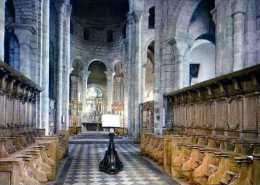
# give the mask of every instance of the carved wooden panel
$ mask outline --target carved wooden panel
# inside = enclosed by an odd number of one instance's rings
[[[4,126],[5,124],[5,116],[4,113],[5,115],[5,111],[4,108],[5,110],[4,101],[4,97],[0,95],[0,106],[1,104],[0,109],[0,126]]]
[[[239,130],[240,126],[242,126],[243,120],[243,100],[240,98],[235,98],[230,101],[228,105],[228,129],[233,130]]]
[[[143,104],[141,104],[141,116],[142,128],[145,132],[149,131],[147,132],[152,132],[154,129],[154,103],[152,102],[147,102]]]
[[[244,119],[243,122],[244,122],[243,126],[243,130],[256,130],[257,128],[257,97],[255,96],[247,96],[249,97],[244,97],[244,99],[243,104],[244,102],[243,115]]]
[[[257,96],[257,121],[258,133],[258,137],[260,137],[260,96]]]
[[[216,123],[216,128],[218,129],[225,130],[223,129],[227,128],[227,110],[228,112],[227,106],[228,108],[226,100],[220,100],[216,102],[216,115],[215,119]]]
[[[0,185],[11,185],[11,172],[0,172]]]
[[[172,108],[174,123],[173,127],[184,127],[183,131],[187,133],[200,134],[218,134],[228,136],[252,139],[260,135],[260,94],[259,96],[260,88],[260,64],[246,69],[225,75],[197,84],[196,85],[175,91],[166,95],[168,99],[172,99],[170,107]]]
[[[207,102],[205,105],[205,111],[204,109],[205,117],[205,127],[211,129],[213,129],[214,128],[215,114],[214,115],[215,111],[215,106],[214,102]]]

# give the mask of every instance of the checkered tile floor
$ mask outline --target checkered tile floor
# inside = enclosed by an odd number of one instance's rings
[[[177,185],[177,183],[173,182],[169,177],[162,173],[151,165],[150,163],[143,159],[136,145],[128,144],[117,144],[116,148],[122,161],[124,165],[124,170],[116,175],[109,175],[99,171],[98,168],[99,163],[102,158],[107,147],[107,144],[72,144],[70,147],[70,155],[72,159],[71,163],[65,176],[65,180],[63,185]]]

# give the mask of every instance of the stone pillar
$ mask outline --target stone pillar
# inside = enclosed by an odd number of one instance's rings
[[[86,106],[85,108],[86,102],[86,96],[87,88],[88,88],[87,86],[88,82],[88,78],[91,73],[91,71],[86,71],[89,69],[86,69],[83,73],[82,89],[82,111],[83,113],[86,112]]]
[[[141,92],[142,88],[141,89],[142,81],[140,75],[141,74],[140,70],[142,57],[141,52],[141,44],[142,22],[142,18],[143,12],[140,10],[136,10],[128,14],[128,62],[127,67],[128,67],[127,71],[128,89],[128,120],[129,136],[133,137],[134,139],[138,140],[140,135],[140,118],[139,105],[141,102],[142,96]]]
[[[5,29],[5,0],[1,0],[0,3],[0,61],[4,61],[4,45]]]
[[[251,0],[248,2],[247,25],[247,39],[246,39],[248,44],[247,45],[247,66],[251,66],[256,65],[257,61],[257,31],[256,16],[257,18],[256,9],[256,0]]]
[[[42,9],[43,9],[42,20],[42,70],[42,75],[41,86],[44,90],[42,92],[40,96],[41,100],[41,117],[42,115],[41,122],[41,128],[45,128],[45,134],[48,135],[49,133],[49,19],[50,11],[49,13],[50,1],[48,0],[43,0],[43,4]]]
[[[112,106],[113,92],[112,93],[113,89],[113,72],[111,71],[106,71],[105,74],[106,72],[107,82],[107,112],[110,112],[111,114],[112,110]]]
[[[235,71],[239,70],[243,68],[245,64],[245,30],[247,3],[249,2],[246,0],[234,0],[232,5],[233,11],[232,15],[233,19],[234,34],[233,37],[233,45],[234,49],[233,51],[234,61],[233,70]]]
[[[135,137],[135,98],[136,100],[135,91],[136,86],[135,75],[135,70],[136,48],[136,21],[135,17],[134,12],[128,14],[128,56],[127,73],[128,87],[127,91],[128,97],[128,129],[128,133],[130,137]]]
[[[62,121],[62,115],[63,97],[63,76],[62,72],[63,74],[63,40],[64,29],[63,31],[64,26],[63,21],[64,23],[64,13],[65,7],[63,3],[59,3],[58,5],[57,3],[58,19],[58,55],[57,80],[57,93],[56,112],[56,119],[55,117],[56,123],[56,132],[62,130],[63,128]]]
[[[215,1],[215,9],[211,11],[212,16],[216,26],[216,46],[215,67],[216,75],[219,76],[233,71],[233,57],[231,53],[233,52],[233,24],[231,14],[232,16],[232,9],[230,5],[230,1],[216,0]]]
[[[19,42],[20,48],[20,73],[21,71],[24,75],[33,80],[33,78],[31,78],[31,71],[35,70],[37,69],[31,69],[31,56],[30,58],[31,52],[31,47],[30,49],[31,44],[31,40],[32,36],[35,31],[33,27],[25,25],[15,25],[14,30]]]
[[[63,108],[63,115],[65,123],[64,128],[66,131],[69,127],[69,121],[70,123],[69,114],[69,100],[70,82],[71,65],[70,58],[70,26],[71,12],[72,8],[70,4],[66,3],[65,8],[65,18],[64,23],[65,21],[64,30],[64,53],[63,72],[63,86],[64,90],[63,95],[64,100],[63,98],[64,103]]]

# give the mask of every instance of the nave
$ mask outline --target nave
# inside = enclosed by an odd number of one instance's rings
[[[63,168],[61,174],[62,174],[58,180],[55,185],[178,185],[171,178],[161,172],[158,167],[146,159],[141,156],[139,146],[135,144],[125,143],[116,144],[116,148],[124,165],[123,171],[115,175],[109,175],[99,171],[98,168],[99,163],[102,159],[107,148],[107,144],[103,143],[97,144],[71,144],[70,146],[68,159]]]

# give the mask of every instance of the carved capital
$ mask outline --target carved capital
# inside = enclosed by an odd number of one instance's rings
[[[247,10],[248,2],[248,0],[232,0],[232,16],[233,16],[239,13],[246,14]]]

